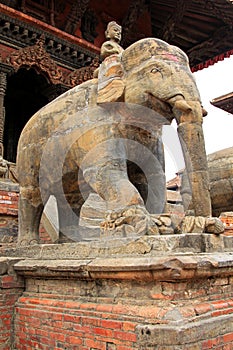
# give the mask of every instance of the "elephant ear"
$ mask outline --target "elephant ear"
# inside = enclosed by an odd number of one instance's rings
[[[121,62],[121,56],[119,55],[113,54],[106,58],[102,63],[99,68],[98,79],[97,103],[103,103],[110,102],[123,101],[124,91],[125,87],[123,79],[123,66]]]

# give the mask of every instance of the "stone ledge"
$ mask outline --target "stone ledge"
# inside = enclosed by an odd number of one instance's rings
[[[186,280],[196,278],[205,278],[215,276],[229,276],[233,275],[233,254],[227,253],[222,254],[214,253],[213,254],[183,255],[160,257],[139,257],[107,258],[103,259],[99,258],[84,260],[46,260],[28,259],[17,262],[14,266],[15,271],[20,275],[38,277],[61,278],[65,276],[71,278],[75,278],[79,277],[87,279],[109,279],[132,280],[151,281],[155,280],[164,281],[169,281]]]
[[[0,190],[3,191],[7,191],[19,193],[19,184],[11,181],[12,180],[6,179],[1,179],[0,182]]]
[[[140,256],[159,256],[193,254],[220,252],[233,252],[233,236],[229,236],[209,234],[173,234],[175,235],[153,236],[147,236],[127,238],[111,239],[101,239],[94,241],[86,241],[74,243],[52,244],[45,244],[14,248],[4,248],[0,249],[1,256],[5,256],[49,260],[63,259],[63,260],[99,258],[111,257]]]
[[[224,316],[212,317],[211,319],[198,321],[182,325],[181,324],[177,325],[138,325],[136,329],[138,337],[138,345],[141,345],[140,349],[150,348],[157,345],[161,345],[168,346],[171,350],[170,346],[182,346],[175,349],[183,349],[182,345],[196,344],[198,342],[217,337],[226,334],[233,332],[233,315],[222,315]]]

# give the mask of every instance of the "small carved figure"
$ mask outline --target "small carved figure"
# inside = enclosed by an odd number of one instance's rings
[[[106,39],[109,39],[101,45],[100,58],[102,62],[105,58],[106,58],[112,55],[121,54],[124,50],[119,44],[121,40],[121,37],[122,27],[119,25],[114,21],[110,22],[109,21],[107,28],[105,32]],[[98,68],[94,71],[93,77],[97,79],[99,72],[99,68]]]
[[[102,44],[101,49],[100,56],[103,61],[106,57],[107,57],[113,54],[119,54],[123,52],[124,50],[119,44],[121,40],[121,37],[122,27],[119,25],[114,21],[110,22],[109,21],[107,28],[105,32],[106,39],[108,39],[107,41]]]

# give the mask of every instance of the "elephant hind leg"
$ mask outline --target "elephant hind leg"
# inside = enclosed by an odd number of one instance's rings
[[[31,202],[30,198],[35,198],[35,193],[39,193],[39,189],[38,191],[34,189],[26,190],[25,189],[20,193],[19,204],[19,232],[17,246],[25,246],[39,243],[39,228],[40,222],[44,207],[41,198],[33,203]]]

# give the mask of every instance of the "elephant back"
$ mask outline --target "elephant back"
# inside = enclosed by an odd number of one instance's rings
[[[149,60],[153,57],[157,59],[161,59],[174,62],[178,64],[188,66],[189,64],[187,55],[179,48],[175,46],[169,44],[159,39],[153,38],[147,38],[138,41],[130,46],[123,52],[122,57],[123,66],[125,71],[128,72],[139,66],[140,64],[145,62]]]

